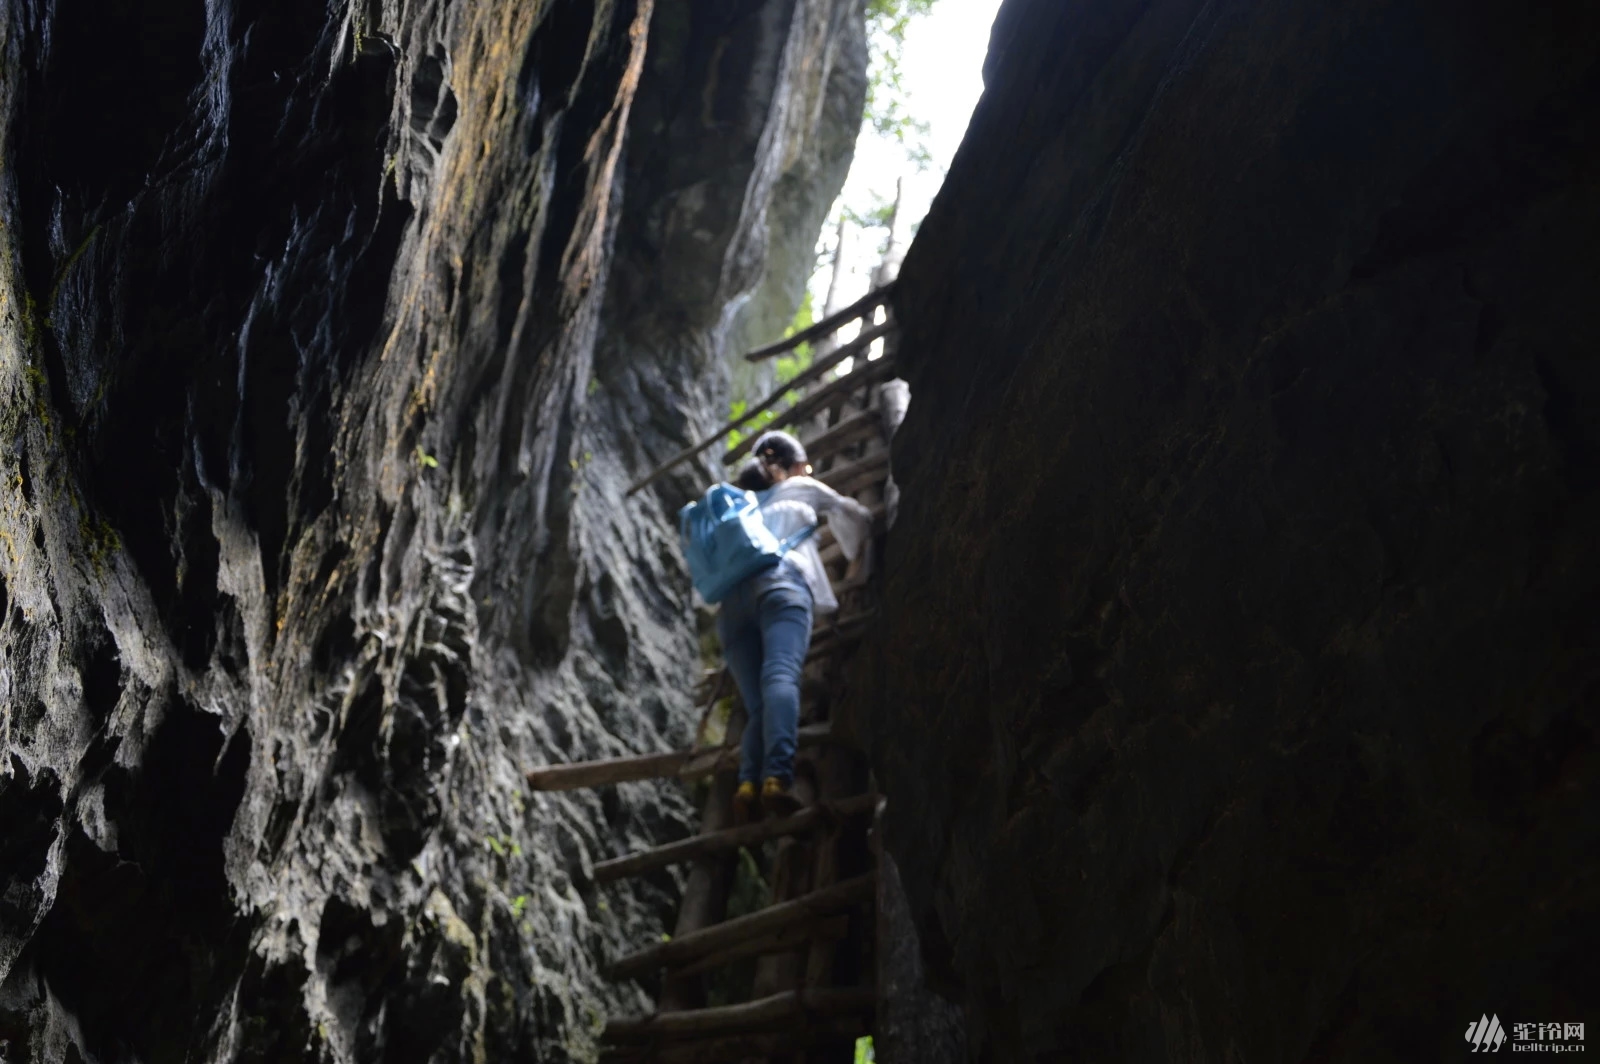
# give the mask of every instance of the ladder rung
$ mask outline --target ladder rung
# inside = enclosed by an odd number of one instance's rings
[[[785,1059],[800,1050],[827,1043],[845,1041],[852,1042],[861,1036],[872,1033],[868,1015],[813,1020],[802,1030],[785,1032],[780,1034],[754,1033],[669,1042],[664,1044],[642,1043],[601,1047],[600,1064],[722,1064],[751,1060]]]
[[[739,755],[738,747],[723,746],[697,751],[680,751],[548,766],[527,771],[525,778],[530,789],[544,791],[573,790],[626,782],[678,777],[691,778],[720,772],[737,766]],[[833,738],[826,723],[801,727],[797,736],[798,745],[807,746],[828,742]]]
[[[880,305],[888,301],[895,282],[891,281],[881,287],[869,292],[859,300],[795,334],[744,355],[746,361],[755,362],[794,348],[801,344],[830,335],[844,325],[873,311]]]
[[[876,615],[876,609],[867,609],[841,617],[836,614],[821,618],[820,623],[814,624],[812,635],[813,639],[828,637],[840,631],[850,631],[863,626]]]
[[[868,873],[812,893],[628,954],[608,966],[606,974],[615,979],[632,978],[658,969],[681,967],[699,960],[709,954],[748,939],[756,938],[790,925],[847,910],[871,900],[875,892],[875,873]]]
[[[860,795],[838,801],[812,806],[790,817],[764,821],[694,836],[683,840],[598,863],[594,867],[593,872],[596,882],[605,882],[683,861],[752,846],[771,839],[808,832],[819,825],[869,812],[874,801],[872,795]]]
[[[831,564],[843,557],[842,548],[835,539],[830,536],[826,537],[818,536],[818,544],[820,560],[826,565]],[[879,527],[884,519],[887,511],[886,505],[881,502],[868,506],[872,519],[874,528]]]
[[[822,434],[804,444],[809,462],[814,464],[844,448],[863,441],[876,434],[881,437],[883,430],[881,413],[875,409],[866,411],[846,419]]]
[[[738,427],[756,413],[769,409],[785,395],[819,381],[827,372],[866,348],[875,340],[890,333],[894,327],[892,321],[865,327],[857,337],[819,358],[807,369],[803,371],[754,410],[746,410],[740,420],[725,427],[724,432]],[[727,451],[723,457],[724,464],[731,465],[752,448],[760,433],[752,432],[737,445]],[[775,425],[787,424],[786,418],[792,411],[784,411],[776,416],[770,424]]]
[[[847,937],[849,919],[847,914],[828,917],[822,917],[806,923],[794,925],[763,937],[744,941],[710,954],[676,971],[679,976],[691,976],[715,969],[748,957],[791,951],[818,941],[838,941]]]
[[[611,1044],[701,1037],[802,1028],[811,1019],[872,1012],[876,1002],[876,990],[871,987],[814,988],[781,992],[755,1001],[726,1006],[657,1013],[644,1018],[608,1021],[602,1039]]]
[[[863,627],[833,634],[826,638],[815,640],[804,662],[807,665],[833,654],[844,648],[859,643],[867,628]]]
[[[876,610],[867,610],[835,621],[825,626],[814,630],[811,649],[806,660],[811,661],[813,656],[827,653],[846,642],[857,641],[868,629],[872,620],[876,615]]]
[[[865,485],[887,476],[890,453],[888,447],[884,448],[857,460],[820,474],[816,478],[842,494],[851,495]]]
[[[858,390],[869,387],[892,376],[894,371],[894,358],[883,358],[869,363],[811,392],[762,428],[762,432],[774,429],[790,428],[819,413],[832,403],[844,399]],[[754,442],[753,438],[743,440],[724,455],[724,463],[729,464],[749,451]]]

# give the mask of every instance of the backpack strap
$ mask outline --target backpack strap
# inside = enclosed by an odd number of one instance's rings
[[[801,544],[816,531],[817,526],[813,525],[805,528],[780,542],[779,547],[779,553],[780,557]],[[777,487],[775,486],[752,493],[760,506],[764,506]]]
[[[816,531],[816,526],[812,525],[802,529],[779,543],[781,557],[802,543]]]

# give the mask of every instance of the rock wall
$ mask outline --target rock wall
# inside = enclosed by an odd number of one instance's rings
[[[915,401],[893,447],[901,510],[888,542],[884,636],[852,702],[889,802],[888,832],[936,980],[965,1003],[973,1053],[982,1060],[1453,1060],[1469,1021],[1582,1021],[1600,982],[1600,773],[1595,744],[1600,688],[1600,401],[1599,346],[1600,145],[1590,119],[1600,101],[1600,27],[1592,4],[1503,5],[1374,0],[1352,4],[1007,0],[995,29],[983,103],[900,276],[901,355]]]
[[[625,484],[726,410],[726,337],[739,308],[762,283],[770,243],[813,243],[817,232],[793,233],[778,190],[827,202],[836,193],[860,117],[864,52],[857,0],[552,0],[548,3],[200,0],[32,0],[0,12],[0,479],[0,1057],[39,1060],[590,1060],[603,1013],[642,1005],[637,991],[603,985],[600,960],[659,932],[675,900],[670,876],[599,893],[586,876],[592,861],[688,827],[691,810],[678,788],[639,784],[595,794],[523,796],[522,767],[682,745],[695,721],[687,693],[700,668],[688,582],[662,516],[682,501],[695,475],[627,504]]]

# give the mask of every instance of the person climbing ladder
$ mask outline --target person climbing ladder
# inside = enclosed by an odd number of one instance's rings
[[[770,816],[793,814],[800,807],[792,789],[800,700],[800,676],[809,648],[814,614],[834,613],[839,607],[814,540],[808,534],[824,514],[845,557],[857,568],[864,564],[872,517],[867,507],[812,478],[803,445],[787,432],[771,431],[760,437],[753,448],[755,458],[740,475],[740,486],[771,485],[756,493],[762,520],[779,542],[798,543],[783,552],[779,562],[744,579],[721,600],[717,629],[727,664],[748,712],[740,753],[739,785],[735,795],[736,818],[747,819],[753,811],[760,786],[761,805]]]
[[[602,1064],[666,1062],[845,1060],[860,1038],[874,1033],[880,1006],[875,822],[884,807],[862,757],[830,721],[828,681],[802,707],[800,679],[809,656],[832,678],[870,628],[871,609],[853,593],[868,586],[869,535],[880,514],[890,472],[886,445],[893,430],[882,396],[895,345],[886,342],[886,354],[865,370],[825,380],[836,362],[821,361],[800,385],[792,380],[751,414],[685,449],[629,487],[634,494],[787,398],[793,404],[772,430],[794,421],[819,431],[804,447],[790,435],[769,431],[732,444],[723,463],[756,454],[729,482],[716,482],[677,512],[678,531],[697,598],[722,607],[717,623],[728,665],[697,694],[715,700],[731,673],[749,711],[749,725],[730,743],[540,766],[524,773],[530,790],[565,791],[643,780],[720,778],[707,795],[699,833],[594,863],[593,881],[604,884],[693,861],[672,934],[657,936],[610,960],[605,971],[615,981],[662,978],[663,991],[654,1013],[610,1018],[600,1036]],[[771,858],[765,877],[771,903],[753,912],[729,914],[721,887],[730,859],[739,850]],[[699,975],[759,957],[749,999],[706,1004]],[[888,324],[868,328],[828,358],[852,357],[887,331]],[[812,616],[851,611],[816,634],[826,644],[812,652]],[[834,555],[852,561],[840,584],[830,586]],[[738,823],[762,805],[773,814],[760,823]],[[827,487],[810,477],[812,460],[826,467]],[[865,317],[879,305],[864,299],[854,317]],[[815,794],[796,776],[815,770]],[[814,537],[822,517],[831,527]],[[817,717],[797,726],[808,709]],[[848,497],[860,493],[871,508]]]

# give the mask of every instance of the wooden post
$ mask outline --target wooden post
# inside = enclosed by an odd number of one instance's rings
[[[840,282],[844,271],[845,253],[845,244],[847,236],[847,221],[845,212],[841,211],[836,231],[836,244],[831,266],[830,279],[823,306],[823,321],[833,318],[841,309],[838,304]],[[838,346],[835,332],[817,338],[813,344],[813,358],[829,353]]]
[[[726,913],[731,867],[727,853],[711,853],[697,858],[691,870],[680,901],[673,937],[680,937],[720,922]],[[733,824],[733,795],[737,780],[737,771],[721,771],[714,776],[702,810],[701,835],[715,834]],[[661,1011],[695,1008],[705,1003],[704,979],[696,975],[664,975],[657,1007]],[[729,721],[728,744],[736,748],[744,726],[745,716],[742,707]]]
[[[888,925],[883,915],[888,910],[885,900],[885,876],[880,873],[883,862],[883,843],[882,832],[884,804],[881,799],[875,774],[869,771],[869,793],[872,797],[874,805],[868,821],[868,841],[873,863],[876,885],[872,943],[873,981],[879,993],[875,1014],[881,1029],[886,1017],[890,1015],[886,1007],[885,996],[891,987],[890,974],[886,968],[892,945],[888,940]]]
[[[809,847],[795,837],[786,837],[780,841],[769,879],[771,898],[775,904],[805,895],[809,889]],[[799,984],[799,966],[797,950],[805,948],[803,943],[797,943],[796,948],[786,952],[763,955],[757,964],[752,993],[759,996],[792,989]],[[795,795],[809,806],[815,803],[814,789],[807,778],[797,773],[793,784]]]
[[[819,796],[826,802],[854,790],[854,784],[851,758],[831,751],[823,751],[815,758]],[[833,829],[816,837],[813,846],[811,877],[811,889],[816,890],[834,885],[839,879],[839,848],[843,825],[835,825]],[[802,985],[808,988],[832,985],[832,966],[835,950],[835,941],[818,939],[808,948]],[[871,803],[871,797],[858,795],[851,801]]]

